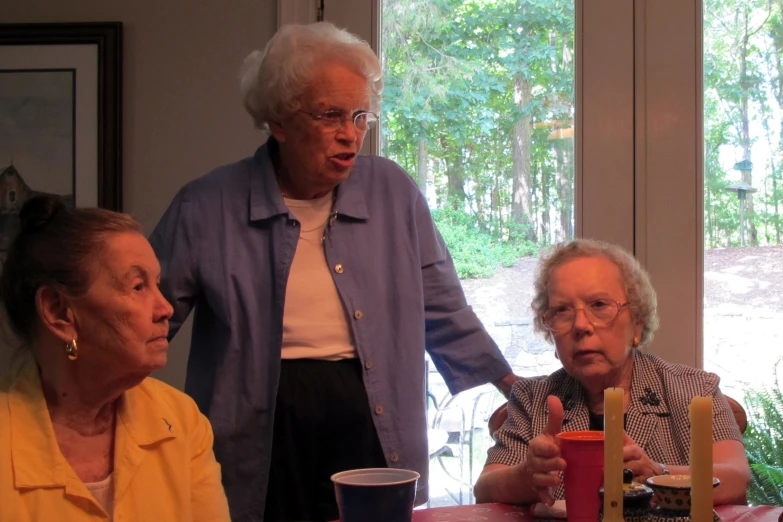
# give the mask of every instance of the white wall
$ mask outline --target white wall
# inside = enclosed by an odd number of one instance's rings
[[[237,160],[252,153],[262,140],[241,107],[238,91],[238,70],[242,60],[251,50],[262,48],[277,28],[277,0],[201,0],[194,2],[183,0],[154,1],[90,0],[17,0],[3,3],[0,13],[0,23],[120,21],[124,23],[123,102],[123,210],[134,215],[149,234],[178,189],[185,183],[219,165]],[[169,364],[157,376],[179,388],[183,387],[190,334],[189,327],[177,336],[170,349]]]

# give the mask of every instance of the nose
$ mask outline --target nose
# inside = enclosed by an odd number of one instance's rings
[[[340,127],[338,131],[336,136],[338,140],[349,143],[353,143],[357,141],[358,135],[359,134],[355,126],[354,122],[350,119],[346,119]]]
[[[172,317],[173,313],[173,307],[167,300],[158,288],[157,292],[158,296],[155,309],[155,316],[154,318],[155,322],[168,321]]]
[[[573,329],[574,331],[583,332],[588,331],[594,327],[587,317],[586,313],[584,308],[577,308],[574,313],[574,324]]]

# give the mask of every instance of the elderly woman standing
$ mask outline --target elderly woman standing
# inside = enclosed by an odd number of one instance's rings
[[[653,475],[688,473],[690,438],[688,407],[694,395],[712,396],[714,403],[713,438],[714,473],[722,482],[713,495],[715,504],[743,502],[749,479],[749,468],[739,430],[727,401],[718,388],[719,379],[716,375],[692,368],[668,363],[653,355],[641,352],[639,348],[649,344],[657,327],[656,296],[646,273],[632,256],[618,247],[591,240],[576,240],[557,246],[550,255],[541,259],[532,303],[536,328],[552,341],[563,367],[545,379],[523,380],[514,385],[508,405],[508,419],[495,435],[496,445],[489,450],[486,465],[475,487],[476,498],[481,502],[527,503],[565,498],[559,473],[566,468],[555,436],[559,431],[603,430],[603,391],[609,387],[622,387],[625,393],[625,465],[640,480]]]
[[[54,196],[38,196],[26,202],[20,213],[21,231],[10,248],[2,273],[2,299],[11,328],[24,340],[28,357],[0,381],[0,521],[26,522],[57,520],[79,521],[96,520],[229,521],[228,508],[212,446],[211,426],[188,396],[147,376],[166,363],[168,323],[172,310],[158,289],[159,265],[150,246],[132,217],[102,209],[68,209]]]
[[[453,394],[491,381],[507,393],[516,377],[466,301],[449,253],[432,220],[424,197],[408,174],[388,159],[358,155],[367,131],[378,119],[382,86],[380,62],[366,43],[326,22],[305,26],[284,26],[262,52],[248,56],[242,83],[245,106],[258,127],[272,134],[252,157],[220,168],[183,187],[150,238],[163,267],[162,290],[174,305],[172,335],[196,307],[186,389],[210,418],[216,433],[216,448],[234,521],[329,520],[338,517],[331,474],[352,468],[393,466],[421,472],[416,503],[426,502],[428,456],[425,399],[425,347]]]

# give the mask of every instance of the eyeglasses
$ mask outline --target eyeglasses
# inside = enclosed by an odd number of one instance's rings
[[[576,318],[576,314],[578,310],[584,310],[585,316],[590,323],[595,327],[607,327],[612,323],[623,309],[629,305],[628,302],[621,304],[614,300],[610,299],[599,299],[593,301],[583,308],[575,308],[569,305],[550,308],[544,314],[542,319],[544,324],[552,333],[563,334],[570,332],[574,326]]]
[[[339,130],[346,124],[348,120],[352,120],[356,130],[360,132],[365,132],[372,128],[378,121],[378,116],[372,112],[366,111],[357,111],[350,116],[342,110],[332,109],[318,113],[313,113],[300,109],[299,111],[309,116],[321,126],[326,131],[330,132]]]

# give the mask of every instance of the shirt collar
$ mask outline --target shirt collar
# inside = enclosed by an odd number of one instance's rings
[[[278,145],[274,137],[269,137],[267,141],[256,150],[252,161],[253,169],[250,178],[250,221],[263,221],[282,214],[289,214],[289,210],[285,204],[277,182],[269,150],[274,150]],[[357,155],[353,170],[346,180],[339,184],[335,189],[337,191],[334,212],[339,215],[358,220],[366,220],[369,216],[362,187],[361,176],[366,175],[367,161],[362,155]]]
[[[628,423],[629,434],[641,446],[641,441],[646,441],[650,433],[660,419],[669,416],[668,406],[663,399],[664,394],[661,380],[657,373],[652,357],[635,349],[629,357],[633,357],[633,371],[631,385]],[[555,380],[554,392],[562,402],[564,409],[564,425],[568,425],[568,431],[589,429],[589,412],[586,401],[586,394],[578,381],[561,369],[552,376],[558,376]]]
[[[125,392],[120,399],[117,412],[118,422],[122,424],[136,444],[141,447],[155,444],[164,440],[176,438],[183,427],[177,425],[175,415],[169,406],[158,400],[152,393],[152,388],[143,383]]]
[[[11,456],[16,488],[24,488],[68,486],[79,482],[73,470],[61,453],[54,432],[46,402],[43,395],[38,367],[35,360],[31,360],[20,368],[15,381],[9,390],[8,397],[11,438]],[[170,409],[153,398],[143,383],[123,393],[118,406],[115,431],[127,430],[134,443],[140,447],[177,437],[176,425],[169,430],[167,419],[174,419]],[[123,448],[115,447],[115,454],[123,453]]]

